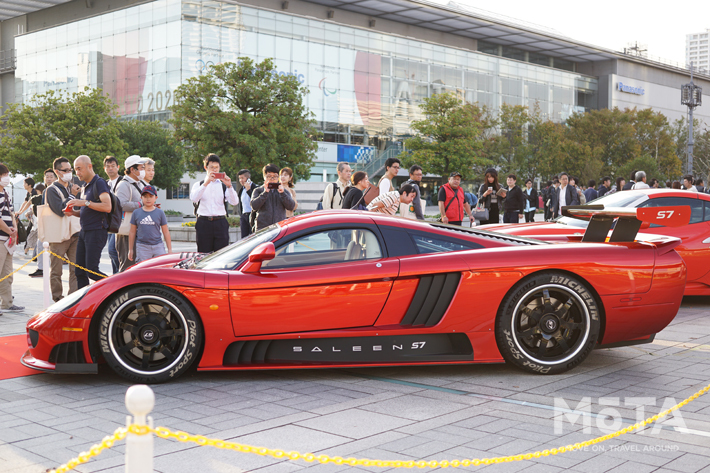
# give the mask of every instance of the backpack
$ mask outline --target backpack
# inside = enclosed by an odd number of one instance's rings
[[[123,219],[123,213],[122,206],[119,199],[113,192],[108,192],[111,203],[111,211],[105,215],[108,233],[118,233],[120,227]],[[101,203],[100,197],[98,195],[97,198],[96,203]]]
[[[228,209],[228,202],[226,196],[227,185],[220,181],[222,185],[223,189],[225,212],[227,215],[229,214]],[[194,216],[199,216],[197,214],[200,204],[199,200],[198,202],[193,202],[194,212]],[[200,187],[204,182],[204,180],[199,182]]]
[[[333,182],[332,184],[333,188],[333,195],[331,199],[331,205],[330,209],[332,209],[336,190],[338,190],[337,182]],[[316,210],[323,210],[323,197],[325,196],[322,196],[317,205]],[[344,198],[344,193],[343,196]]]
[[[122,206],[117,196],[113,193],[109,193],[111,202],[111,212],[106,214],[106,221],[109,234],[110,233],[118,233],[122,220],[123,215]]]

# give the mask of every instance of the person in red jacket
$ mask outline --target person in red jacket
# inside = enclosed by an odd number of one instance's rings
[[[463,189],[460,187],[462,175],[455,171],[451,173],[447,184],[440,187],[438,194],[438,204],[441,216],[442,222],[457,225],[461,225],[464,217],[464,210],[472,221],[471,207],[466,201]]]

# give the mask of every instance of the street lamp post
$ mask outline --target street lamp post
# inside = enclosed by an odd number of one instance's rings
[[[689,123],[687,150],[688,157],[687,166],[687,174],[693,175],[693,147],[694,143],[693,138],[693,109],[701,105],[702,101],[702,88],[693,84],[693,64],[691,61],[690,68],[690,83],[681,86],[681,104],[686,105],[688,108]]]

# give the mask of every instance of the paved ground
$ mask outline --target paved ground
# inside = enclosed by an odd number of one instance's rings
[[[504,365],[381,369],[323,370],[223,373],[193,373],[169,384],[156,386],[155,424],[207,436],[274,448],[380,459],[456,459],[505,455],[551,448],[590,439],[607,432],[598,427],[612,424],[612,418],[580,417],[574,425],[555,414],[554,405],[563,399],[571,408],[615,416],[615,409],[626,425],[637,417],[632,398],[647,397],[644,417],[658,413],[669,402],[681,400],[710,383],[710,298],[686,298],[678,318],[649,345],[594,351],[582,366],[568,374],[551,377],[525,374]],[[56,376],[44,374],[0,382],[0,473],[41,472],[67,461],[125,422],[124,394],[129,384],[103,368],[97,376]],[[472,468],[466,470],[546,472],[710,472],[710,394],[684,407],[663,429],[626,435],[581,451],[528,461]],[[307,468],[321,472],[359,469],[285,461],[155,439],[155,470],[162,473],[203,472],[288,472]],[[29,279],[27,268],[15,278],[16,302],[37,311],[41,306],[41,279]],[[76,471],[122,473],[124,447],[122,443]],[[0,335],[23,333],[28,313],[0,316]],[[193,249],[191,244],[178,244],[176,250]],[[687,430],[679,432],[671,426],[682,423]],[[101,266],[106,272],[110,263],[106,256]],[[360,468],[369,471],[382,471],[376,468]]]

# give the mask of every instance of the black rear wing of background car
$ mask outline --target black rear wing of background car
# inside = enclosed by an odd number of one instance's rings
[[[613,207],[606,208],[602,205],[562,206],[562,215],[572,218],[590,221],[582,240],[584,242],[606,242],[610,230],[614,227],[613,231],[609,237],[608,242],[633,242],[644,223],[673,227],[683,226],[689,224],[691,213],[690,206],[629,208]]]

